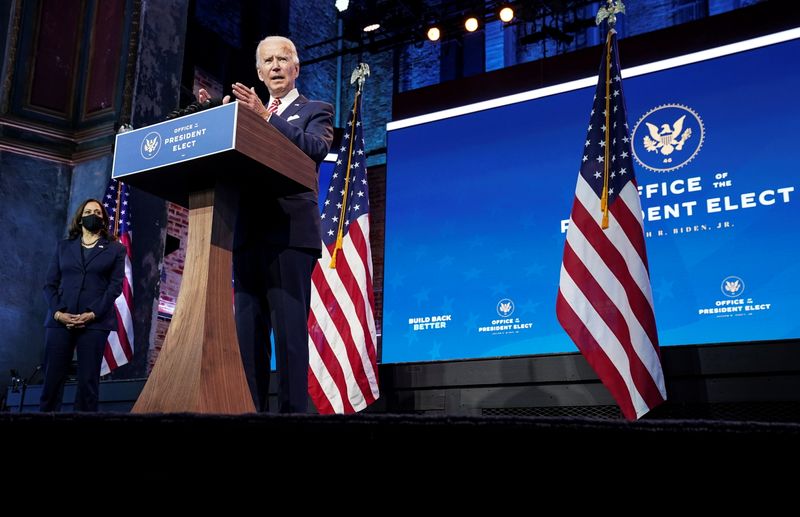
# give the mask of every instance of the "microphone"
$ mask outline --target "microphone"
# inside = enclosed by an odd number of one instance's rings
[[[11,378],[10,380],[11,384],[10,387],[12,393],[19,393],[19,388],[23,380],[19,375],[19,372],[15,369],[10,369]]]
[[[203,109],[209,109],[214,107],[221,106],[223,103],[223,98],[221,97],[211,97],[203,103],[202,102]]]
[[[169,120],[187,115],[210,108],[222,105],[222,98],[210,98],[204,102],[194,101],[184,108],[174,110],[166,116],[165,120]]]

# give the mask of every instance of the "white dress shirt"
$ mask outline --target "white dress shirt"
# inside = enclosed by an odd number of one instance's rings
[[[287,107],[292,103],[299,97],[299,93],[296,87],[287,94],[282,98],[280,98],[280,103],[275,113],[280,116]],[[268,101],[267,106],[271,105],[275,98],[270,95],[269,103]]]

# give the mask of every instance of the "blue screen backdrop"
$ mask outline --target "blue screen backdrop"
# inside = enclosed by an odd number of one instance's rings
[[[562,253],[595,86],[388,131],[386,238],[382,361],[400,362],[568,352],[577,350],[556,320],[555,305]],[[800,269],[797,259],[800,246],[796,129],[800,114],[800,67],[795,66],[800,40],[794,40],[624,79],[624,90],[640,189],[659,337],[662,346],[800,338],[794,287]]]

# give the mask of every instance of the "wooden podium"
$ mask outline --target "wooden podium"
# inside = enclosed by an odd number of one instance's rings
[[[242,189],[260,189],[267,197],[317,189],[316,167],[313,161],[271,125],[237,102],[118,135],[115,148],[112,177],[153,194],[189,208],[188,242],[183,277],[175,311],[163,347],[143,390],[133,408],[134,413],[185,412],[239,414],[255,411],[241,361],[233,315],[232,268],[231,249],[239,194]]]

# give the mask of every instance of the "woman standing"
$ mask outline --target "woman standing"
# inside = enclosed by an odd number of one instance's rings
[[[60,409],[67,372],[76,348],[78,365],[78,385],[74,407],[74,411],[97,411],[100,369],[109,331],[118,329],[114,302],[121,292],[125,265],[125,249],[107,229],[109,216],[99,201],[88,198],[76,212],[69,227],[69,237],[59,243],[48,272],[44,292],[49,308],[46,322],[44,384],[40,402],[40,411],[56,411]]]

